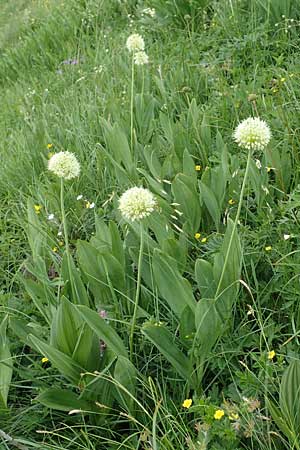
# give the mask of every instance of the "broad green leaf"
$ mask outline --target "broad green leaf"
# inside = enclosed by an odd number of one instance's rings
[[[108,148],[113,155],[117,163],[122,163],[129,174],[132,175],[134,171],[135,165],[131,153],[126,134],[124,132],[116,123],[112,126],[106,121],[102,118],[101,122],[104,128],[104,133],[107,145]]]
[[[101,317],[100,317],[98,313],[84,306],[77,306],[77,309],[82,316],[86,322],[97,335],[99,338],[103,340],[108,347],[118,356],[128,357],[128,353],[124,344],[122,340],[113,328]]]
[[[120,236],[120,233],[117,226],[115,222],[111,221],[110,220],[109,226],[109,230],[111,237],[111,247],[112,255],[113,255],[115,259],[117,259],[123,269],[124,269],[125,265],[125,258],[124,251],[123,242]]]
[[[143,325],[142,330],[143,334],[154,344],[163,355],[171,364],[176,371],[181,375],[184,380],[192,384],[194,383],[194,378],[192,375],[192,366],[191,362],[178,348],[175,342],[174,334],[169,331],[164,325],[160,323],[147,322]]]
[[[92,410],[91,404],[87,401],[78,398],[76,394],[70,391],[63,389],[55,388],[51,388],[42,392],[36,399],[39,402],[49,408],[57,410],[64,411],[80,410],[84,412],[88,412]]]
[[[299,436],[300,430],[300,360],[293,360],[283,374],[281,383],[280,388],[279,400],[281,412],[284,416],[287,423],[292,431]]]
[[[214,258],[214,265],[213,269],[215,282],[217,287],[216,297],[216,306],[224,321],[227,320],[231,313],[231,309],[239,287],[239,281],[241,272],[242,252],[237,229],[234,230],[234,224],[232,220],[228,218],[226,231],[220,251]],[[227,263],[225,263],[227,258]]]
[[[213,298],[215,293],[216,287],[214,279],[213,271],[213,267],[208,261],[201,259],[197,259],[195,266],[195,278],[202,298]]]
[[[159,291],[162,296],[168,303],[170,307],[177,316],[180,317],[184,309],[188,305],[193,312],[195,309],[196,303],[191,286],[187,280],[182,277],[177,267],[176,262],[174,259],[162,253],[159,249],[155,249],[152,262],[154,277]]]
[[[149,146],[145,146],[144,148],[143,146],[143,154],[146,161],[151,174],[155,179],[160,178],[161,174],[161,165],[158,158],[155,150],[149,148]]]
[[[195,163],[192,157],[187,149],[185,149],[183,155],[183,173],[191,178],[191,179],[196,185],[197,177],[195,169]]]
[[[282,412],[280,408],[279,408],[269,399],[267,399],[266,403],[269,410],[273,419],[278,427],[285,435],[290,441],[294,441],[295,437],[292,430],[290,428],[290,423],[286,421],[286,417],[285,416]]]
[[[7,329],[8,316],[5,316],[3,320],[0,325],[0,406],[7,408],[7,402],[8,394],[12,376],[13,366],[9,343],[6,333]]]
[[[201,215],[199,196],[193,183],[189,176],[182,174],[178,174],[172,183],[172,191],[174,196],[175,202],[179,204],[177,208],[183,213],[182,220],[185,220],[188,224],[190,233],[193,234],[198,231],[200,223]]]
[[[78,304],[89,306],[89,298],[86,291],[85,287],[81,279],[80,274],[76,267],[73,259],[71,255],[69,255],[69,264],[68,261],[68,256],[65,251],[63,258],[62,263],[62,277],[65,283],[69,282],[68,283],[69,289],[68,288],[69,297],[71,297],[73,303]],[[73,285],[73,290],[71,287],[71,282]],[[73,298],[73,293],[74,291],[75,298]],[[68,267],[70,263],[70,268]],[[69,272],[70,269],[71,275]]]
[[[221,319],[217,310],[213,299],[202,298],[197,304],[195,315],[195,324],[196,328],[195,341],[200,343],[201,347],[201,352],[207,354],[213,346],[218,338],[220,333],[221,325]]]
[[[76,346],[79,331],[81,323],[81,317],[77,311],[72,304],[64,297],[62,297],[52,322],[50,344],[57,349],[62,352],[72,357],[73,352]]]
[[[75,385],[77,385],[80,379],[80,375],[84,372],[83,368],[78,365],[72,358],[58,350],[52,346],[32,335],[29,335],[29,340],[32,344],[41,354],[43,356],[47,357],[50,361],[59,371],[63,375],[71,381]]]
[[[51,345],[69,356],[82,367],[88,371],[93,371],[97,369],[100,361],[94,356],[99,354],[99,341],[95,334],[86,323],[74,305],[64,297],[62,296],[60,304],[53,319],[51,329]]]
[[[199,185],[202,199],[203,199],[204,203],[208,210],[210,215],[212,218],[214,222],[216,229],[219,230],[220,225],[221,211],[219,206],[215,195],[213,191],[201,181],[199,181]]]
[[[179,328],[181,340],[186,344],[188,342],[192,343],[192,339],[195,333],[195,315],[192,311],[189,306],[186,306],[182,313],[181,317],[180,318],[180,328]]]
[[[114,371],[114,378],[124,389],[116,386],[117,399],[121,406],[125,408],[129,413],[133,413],[134,395],[135,395],[137,375],[136,369],[129,359],[119,356],[116,363]]]
[[[125,280],[124,269],[118,260],[110,252],[101,252],[90,243],[83,241],[77,241],[77,247],[78,259],[80,267],[89,282],[89,287],[92,291],[96,299],[96,303],[99,305],[111,304],[115,294],[114,290],[121,292],[125,292]]]

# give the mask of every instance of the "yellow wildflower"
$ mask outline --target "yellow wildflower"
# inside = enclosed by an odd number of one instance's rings
[[[194,239],[198,239],[196,240],[200,239],[201,235],[201,233],[197,232],[198,233],[195,233],[194,237],[196,238]]]
[[[58,250],[58,248],[56,246],[52,248],[53,253],[54,252],[57,252]]]
[[[230,205],[234,205],[235,204],[235,200],[231,199],[229,199],[228,204]]]
[[[49,359],[47,357],[43,357],[41,360],[41,361],[43,364],[49,362]]]
[[[279,80],[283,83],[287,80],[285,79],[287,78],[283,77]]]
[[[267,173],[268,173],[273,169],[271,167],[266,167]]]
[[[192,403],[192,399],[185,399],[183,403],[182,404],[183,407],[187,409],[189,409],[191,407]]]
[[[229,419],[232,420],[238,420],[239,419],[239,415],[236,413],[232,413],[229,415]]]
[[[196,171],[200,171],[201,169],[201,165],[195,165],[195,169]]]
[[[268,252],[272,250],[272,246],[270,245],[265,247],[265,251]]]
[[[64,242],[63,241],[59,241],[58,243],[60,247],[61,245],[61,248],[64,244]]]
[[[53,145],[52,143],[48,143],[47,146],[48,149],[50,149],[54,146]]]
[[[268,358],[269,360],[273,360],[273,358],[274,358],[276,354],[274,350],[272,350],[268,352]]]
[[[205,237],[201,239],[201,243],[206,243],[207,242],[207,238]]]
[[[36,214],[40,214],[40,212],[42,208],[42,206],[40,205],[34,205],[34,209],[36,213]]]
[[[224,410],[220,409],[216,410],[216,411],[214,415],[214,419],[219,420],[223,417],[225,413],[224,414]]]

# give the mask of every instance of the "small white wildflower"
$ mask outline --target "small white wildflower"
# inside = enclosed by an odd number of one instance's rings
[[[123,193],[119,200],[119,208],[124,218],[128,220],[133,221],[140,220],[150,215],[154,210],[157,204],[154,195],[147,189],[140,187],[134,187],[129,189]]]
[[[83,195],[81,194],[77,196],[76,200],[81,200],[83,197]]]
[[[147,15],[151,16],[149,17],[154,17],[156,14],[156,10],[154,8],[146,7],[148,8],[144,8],[142,11],[142,14]]]
[[[86,201],[85,207],[88,209],[93,209],[95,207],[95,203],[93,203],[95,202],[91,203],[88,201]]]
[[[234,132],[233,137],[239,146],[251,150],[262,150],[269,142],[271,138],[271,132],[269,127],[266,122],[258,118],[249,117],[241,122],[236,128]]]
[[[149,63],[149,58],[147,54],[143,51],[139,51],[134,54],[134,63],[137,65],[144,65]]]
[[[261,163],[259,159],[257,159],[256,158],[255,163],[258,169],[261,169],[262,167]]]
[[[54,214],[50,214],[49,213],[48,218],[49,221],[54,220]]]
[[[283,236],[284,240],[286,240],[290,239],[291,235],[287,234],[284,234]]]
[[[263,185],[262,186],[262,190],[266,193],[264,194],[269,195],[269,191],[267,187]]]
[[[78,176],[80,172],[80,165],[75,155],[68,151],[56,153],[49,159],[48,164],[48,170],[52,172],[59,177],[68,180],[72,179]]]
[[[127,40],[126,43],[127,49],[131,52],[143,51],[145,47],[145,45],[144,40],[142,36],[136,33],[130,35]]]
[[[63,235],[62,231],[59,231],[57,234],[57,236],[62,236]]]

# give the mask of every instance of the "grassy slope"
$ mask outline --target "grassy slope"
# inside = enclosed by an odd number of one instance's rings
[[[298,109],[299,80],[297,70],[297,37],[293,29],[285,33],[285,22],[280,13],[265,15],[266,23],[261,22],[262,13],[254,1],[244,9],[238,2],[230,2],[233,6],[221,2],[214,17],[204,18],[200,16],[182,26],[184,20],[154,23],[138,18],[132,27],[127,15],[132,10],[126,6],[117,8],[112,0],[85,1],[41,0],[0,0],[0,139],[1,251],[3,256],[0,264],[2,285],[2,301],[30,313],[30,306],[21,305],[17,299],[19,286],[15,274],[28,251],[23,227],[26,214],[27,197],[32,196],[34,203],[43,205],[44,228],[48,233],[46,213],[57,212],[56,187],[45,172],[48,152],[47,144],[52,143],[54,150],[71,150],[77,154],[83,166],[81,179],[70,188],[66,199],[73,227],[73,237],[86,237],[93,231],[93,213],[79,206],[74,199],[80,194],[97,204],[97,213],[113,217],[111,202],[101,207],[121,187],[98,147],[104,142],[101,118],[110,118],[129,131],[130,62],[124,46],[127,35],[137,28],[145,37],[151,64],[145,72],[144,89],[156,100],[153,141],[144,136],[143,144],[152,146],[164,160],[171,146],[187,146],[198,161],[197,129],[183,130],[173,129],[170,136],[167,124],[159,120],[160,110],[173,122],[186,115],[192,99],[196,98],[201,114],[205,111],[213,131],[219,128],[225,140],[231,143],[231,131],[238,120],[248,116],[253,112],[253,104],[246,99],[250,93],[258,94],[257,107],[261,116],[268,120],[274,132],[277,149],[289,155],[294,168],[299,164],[298,118],[295,113]],[[269,199],[273,212],[265,206],[260,217],[251,217],[252,224],[245,237],[247,253],[253,252],[259,274],[269,271],[270,275],[253,288],[254,295],[261,293],[265,303],[289,278],[288,271],[277,285],[269,259],[261,258],[261,249],[268,244],[275,246],[278,258],[295,248],[281,241],[283,233],[297,234],[293,224],[284,220],[286,210]],[[29,406],[29,398],[19,399],[16,385],[10,394],[13,411],[9,420],[9,432],[31,436],[35,420],[43,420],[44,409]],[[290,179],[280,184],[280,178],[274,192],[281,190],[292,191],[299,183],[299,172],[293,169]],[[263,163],[286,173],[286,159],[273,161],[271,157]],[[81,62],[77,65],[62,65],[62,60],[75,57]],[[278,331],[270,331],[266,322],[267,337],[271,342]],[[171,177],[177,172],[176,163],[166,171]],[[95,448],[79,437],[81,448]],[[42,377],[33,362],[32,373]],[[28,375],[25,369],[15,384]],[[47,417],[43,423],[51,426],[51,418]],[[287,289],[286,295],[293,297],[294,293]],[[142,77],[136,81],[140,90]],[[56,236],[49,230],[55,244]],[[270,315],[276,307],[272,303]]]

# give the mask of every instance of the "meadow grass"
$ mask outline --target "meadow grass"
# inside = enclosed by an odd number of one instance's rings
[[[242,450],[299,449],[299,303],[299,126],[299,1],[281,0],[171,0],[136,1],[107,0],[0,0],[0,190],[1,200],[0,321],[0,448],[49,449]],[[144,186],[154,194],[159,208],[143,222],[144,244],[140,242],[140,223],[126,221],[117,206],[121,193],[134,186]],[[251,152],[246,180],[247,151],[238,147],[231,136],[239,121],[256,115],[268,123],[273,138],[265,150]],[[46,169],[50,157],[60,151],[73,151],[81,165],[80,177],[64,182],[63,202],[68,230],[67,242],[63,226],[60,180]],[[150,64],[134,66],[125,41],[134,32],[143,36]],[[193,405],[184,409],[183,401],[191,399]],[[1,396],[9,386],[7,402]],[[95,319],[95,310],[104,316]],[[10,362],[14,367],[10,382]]]

